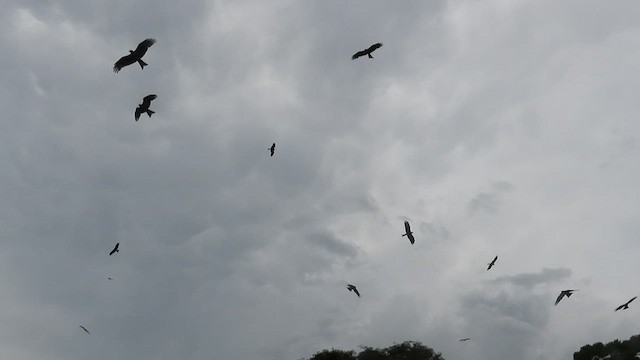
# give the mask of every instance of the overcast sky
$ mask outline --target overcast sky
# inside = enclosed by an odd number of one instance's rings
[[[640,293],[640,190],[640,100],[640,2],[588,0],[422,0],[418,1],[334,0],[105,1],[3,0],[0,13],[0,244],[0,354],[11,360],[131,359],[300,359],[325,348],[355,349],[359,345],[383,347],[406,340],[419,340],[450,359],[531,360],[568,359],[584,344],[640,334],[640,302],[614,314],[614,308]],[[113,63],[149,36],[158,41],[145,55],[146,69],[134,64],[114,75]],[[134,121],[134,109],[147,94],[157,94],[153,116]],[[352,61],[350,55],[379,41],[385,45],[372,55]],[[410,220],[416,240],[413,246],[402,236],[404,220]],[[555,307],[554,300],[562,289],[580,289]],[[354,283],[363,295],[359,299],[345,287]],[[496,255],[500,257],[490,272],[485,265]],[[277,145],[274,158],[266,150],[274,141]],[[107,256],[118,241],[121,252]]]

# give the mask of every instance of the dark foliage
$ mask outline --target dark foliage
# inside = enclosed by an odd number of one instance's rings
[[[606,344],[606,345],[600,342],[590,345],[583,346],[579,351],[574,353],[573,358],[575,360],[594,360],[606,357],[609,360],[638,360],[636,354],[640,353],[640,335],[636,335],[627,340],[623,341],[615,340]]]
[[[392,345],[386,348],[381,348],[361,347],[362,350],[356,354],[355,351],[346,351],[333,349],[331,350],[324,350],[313,355],[309,360],[444,360],[443,357],[432,349],[416,341],[406,341],[402,343]]]

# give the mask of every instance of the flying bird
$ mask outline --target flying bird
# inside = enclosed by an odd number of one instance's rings
[[[113,280],[113,278],[109,277],[108,276],[108,280]]]
[[[579,290],[562,290],[560,294],[557,298],[555,302],[555,306],[556,305],[566,296],[568,299],[573,293],[574,292]]]
[[[124,67],[132,64],[138,62],[142,69],[149,64],[142,61],[142,58],[146,53],[149,47],[151,47],[156,41],[155,39],[149,38],[140,43],[135,50],[129,50],[130,54],[126,55],[122,57],[114,64],[113,70],[116,74]]]
[[[271,147],[268,148],[269,151],[270,149],[270,156],[272,157],[274,156],[275,148],[276,144],[274,142]]]
[[[360,293],[359,292],[355,286],[351,284],[348,284],[347,287],[348,290],[351,291],[355,292],[355,294],[359,297],[360,297]]]
[[[487,271],[491,269],[495,264],[498,258],[498,256],[495,256],[495,257],[488,265]]]
[[[401,236],[407,236],[410,241],[411,244],[414,244],[415,240],[413,233],[410,228],[410,225],[408,221],[404,221],[405,232],[406,233]]]
[[[83,329],[87,334],[91,334],[90,333],[84,326],[80,325],[79,327]]]
[[[615,311],[628,309],[629,308],[629,304],[637,298],[637,296],[636,296],[632,298],[627,302],[626,303],[619,306],[615,309]]]
[[[109,254],[110,256],[114,254],[115,252],[119,252],[119,243],[117,243],[113,249]]]
[[[152,100],[156,100],[157,96],[153,94],[144,97],[143,100],[142,104],[139,104],[135,111],[135,121],[139,121],[140,115],[146,112],[149,118],[155,112],[149,109]]]
[[[459,340],[461,342],[463,342],[471,340],[471,338],[464,338]]]
[[[370,54],[374,51],[379,48],[384,44],[381,43],[377,43],[373,45],[372,45],[368,48],[364,50],[356,52],[352,57],[352,61],[358,58],[359,57],[366,55],[370,58],[374,57]]]

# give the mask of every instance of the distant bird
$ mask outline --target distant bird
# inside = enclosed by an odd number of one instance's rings
[[[126,55],[122,57],[114,64],[113,70],[116,74],[124,67],[132,64],[138,62],[142,69],[149,64],[142,61],[142,57],[147,53],[148,48],[155,44],[156,40],[151,38],[148,38],[140,43],[135,50],[129,50],[130,54]]]
[[[352,57],[352,61],[358,58],[359,57],[366,55],[370,58],[374,57],[370,54],[374,51],[379,48],[384,44],[381,43],[377,43],[373,45],[372,45],[368,48],[364,50],[356,52]]]
[[[271,147],[267,149],[270,150],[270,156],[272,157],[274,156],[275,148],[276,144],[274,142]]]
[[[637,298],[637,296],[634,297],[629,300],[629,301],[622,305],[618,306],[615,310],[615,311],[628,309],[629,308],[629,304]]]
[[[579,290],[562,290],[560,294],[557,298],[555,302],[555,306],[556,305],[566,296],[568,299],[573,293],[574,292]]]
[[[108,276],[108,280],[113,280],[113,278],[109,277]]]
[[[139,104],[135,111],[135,121],[139,121],[140,115],[146,112],[149,118],[155,112],[149,109],[152,100],[156,100],[157,96],[153,94],[144,97],[143,100],[142,104]]]
[[[110,256],[114,254],[115,252],[119,252],[119,243],[117,243],[113,249],[109,254]]]
[[[491,269],[495,264],[498,258],[498,256],[495,256],[495,257],[488,265],[487,271]]]
[[[355,294],[359,297],[360,297],[360,293],[359,292],[355,286],[351,284],[348,284],[347,287],[348,290],[351,291],[355,292]]]
[[[461,342],[463,342],[471,340],[471,338],[464,338],[459,340]]]
[[[405,232],[406,233],[401,236],[407,236],[410,241],[411,244],[414,244],[415,240],[415,239],[412,232],[410,228],[410,225],[408,221],[404,221]]]
[[[80,325],[79,327],[83,329],[87,334],[91,334],[90,333],[84,326]]]

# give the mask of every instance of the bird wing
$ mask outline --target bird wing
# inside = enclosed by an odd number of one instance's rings
[[[138,106],[135,111],[134,116],[136,121],[139,120],[141,114],[143,113],[142,108],[141,106]]]
[[[353,290],[358,297],[360,297],[360,293],[359,292],[355,287],[354,285]]]
[[[116,74],[117,73],[124,67],[133,64],[136,60],[134,55],[133,54],[129,54],[122,57],[114,64],[113,70]]]
[[[411,233],[410,225],[408,221],[404,221],[404,224],[405,230],[407,234]]]
[[[87,334],[91,334],[90,333],[84,326],[80,325],[79,327],[81,327]]]
[[[152,38],[147,38],[138,45],[134,52],[137,53],[135,54],[141,53],[143,56],[145,52],[146,54],[147,49],[153,45],[154,43],[155,45],[156,40]]]
[[[369,53],[374,51],[379,48],[382,47],[383,44],[381,43],[377,43],[369,47],[366,51],[369,52]]]
[[[363,56],[367,54],[367,50],[357,51],[353,56],[352,54],[352,60],[354,60],[358,58],[359,57]]]
[[[637,297],[636,295],[635,297],[634,297],[627,302],[627,305],[634,301]]]
[[[151,101],[156,99],[157,97],[157,95],[153,94],[149,94],[151,95],[148,95],[143,98],[143,102],[146,103],[150,104]]]
[[[410,233],[406,236],[409,238],[411,244],[414,244],[415,240],[414,236]]]
[[[619,306],[613,311],[617,311],[625,307],[626,304],[624,304]]]
[[[557,305],[565,295],[565,293],[563,290],[557,298],[555,302],[555,305]]]
[[[498,257],[499,256],[495,256],[495,257],[492,262],[494,265],[496,261],[497,261]]]
[[[117,251],[119,246],[119,243],[117,243],[113,249],[109,254],[110,255],[111,255]]]

